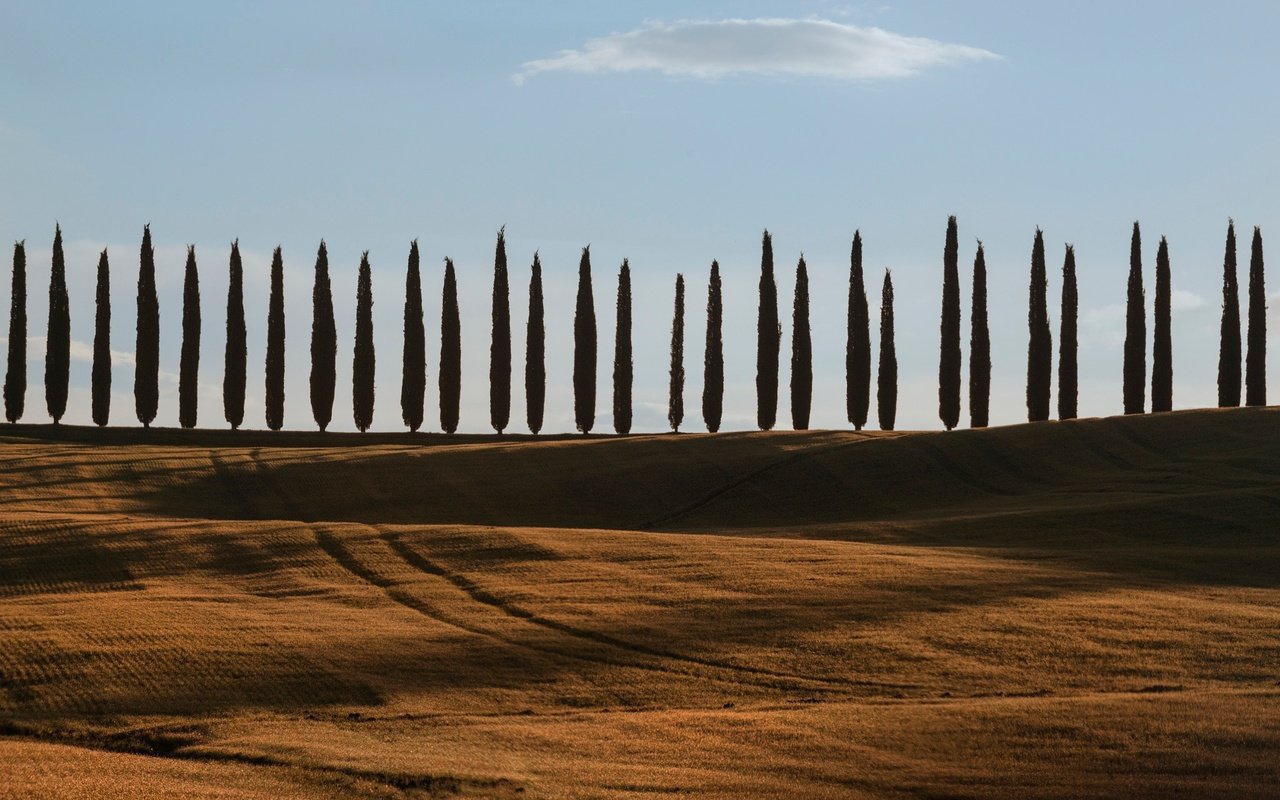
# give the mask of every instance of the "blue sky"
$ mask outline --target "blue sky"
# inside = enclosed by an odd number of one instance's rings
[[[754,420],[754,333],[760,232],[773,231],[784,322],[784,388],[794,264],[803,251],[810,270],[815,368],[813,426],[843,426],[844,303],[850,238],[861,228],[871,284],[890,266],[898,288],[899,427],[938,428],[936,386],[941,258],[947,214],[959,216],[965,331],[974,240],[987,245],[993,342],[993,423],[1023,420],[1028,264],[1035,227],[1046,232],[1055,341],[1062,244],[1076,245],[1081,295],[1081,413],[1119,412],[1124,292],[1130,225],[1143,223],[1149,299],[1158,236],[1169,236],[1175,286],[1175,406],[1214,403],[1222,246],[1228,216],[1237,221],[1243,272],[1253,225],[1268,235],[1280,218],[1280,115],[1275,78],[1280,72],[1280,8],[1273,3],[762,2],[596,3],[50,3],[4,3],[6,46],[0,50],[0,238],[28,241],[31,335],[27,422],[42,420],[44,300],[55,220],[66,236],[76,354],[88,354],[97,250],[108,246],[113,269],[114,424],[132,424],[133,297],[141,226],[149,221],[158,247],[163,338],[160,424],[174,424],[184,245],[195,244],[201,271],[204,325],[200,423],[219,427],[228,243],[238,237],[246,255],[251,370],[247,424],[261,427],[266,271],[272,247],[284,246],[287,299],[287,427],[312,427],[306,390],[312,264],[320,237],[329,244],[341,341],[335,427],[351,429],[349,380],[356,266],[366,248],[373,262],[379,394],[374,427],[397,430],[403,272],[410,239],[422,243],[428,331],[428,422],[435,422],[440,282],[446,254],[458,264],[463,320],[463,431],[487,428],[488,315],[494,235],[507,225],[516,354],[522,354],[528,263],[540,249],[545,270],[548,332],[547,429],[572,430],[571,329],[578,252],[591,243],[601,341],[598,429],[608,429],[614,279],[622,257],[630,258],[636,285],[636,427],[664,429],[671,294],[676,271],[688,280],[686,429],[698,429],[705,280],[712,258],[720,259],[725,281],[726,428],[749,428]],[[69,422],[88,421],[89,361],[73,360]],[[523,430],[522,364],[516,359],[514,430]],[[0,307],[9,307],[8,255],[0,279]]]

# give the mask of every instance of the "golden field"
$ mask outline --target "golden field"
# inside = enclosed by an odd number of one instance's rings
[[[940,433],[785,432],[609,438],[311,434],[7,426],[0,433],[0,797],[196,797],[873,798],[1280,797],[1280,410],[1244,408]]]

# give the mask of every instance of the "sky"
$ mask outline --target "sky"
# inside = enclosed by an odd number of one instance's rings
[[[1236,219],[1242,287],[1253,226],[1280,233],[1280,6],[1271,0],[1214,3],[834,2],[323,2],[2,3],[6,43],[0,50],[0,241],[27,241],[30,330],[26,422],[47,421],[42,386],[50,255],[55,222],[65,234],[74,355],[67,422],[88,423],[95,263],[104,246],[112,263],[113,425],[136,425],[131,392],[138,248],[145,223],[154,235],[162,313],[160,425],[176,425],[182,270],[188,243],[196,246],[202,297],[199,425],[219,428],[229,243],[238,237],[245,259],[250,372],[245,426],[262,428],[267,282],[271,249],[284,248],[287,337],[286,428],[313,428],[307,394],[312,270],[319,240],[328,242],[340,346],[333,429],[353,430],[350,385],[356,270],[365,249],[373,266],[377,391],[374,429],[398,430],[404,268],[411,239],[421,244],[428,347],[427,429],[438,429],[439,316],[444,257],[456,261],[463,323],[462,431],[487,431],[489,319],[495,233],[506,225],[513,325],[513,432],[524,431],[523,360],[529,262],[540,251],[547,297],[547,431],[572,431],[572,320],[579,253],[590,244],[600,341],[597,430],[611,430],[611,366],[616,269],[628,257],[635,287],[635,429],[665,430],[672,298],[676,273],[687,279],[685,430],[699,430],[706,279],[713,258],[724,271],[725,429],[753,428],[756,300],[762,230],[772,232],[783,324],[780,423],[785,428],[794,266],[803,253],[811,276],[815,427],[845,427],[844,350],[850,239],[862,231],[873,320],[884,269],[894,272],[900,377],[898,428],[936,428],[942,255],[947,215],[958,216],[965,340],[973,249],[983,240],[989,276],[993,425],[1025,421],[1027,283],[1034,230],[1043,228],[1048,254],[1050,316],[1056,344],[1063,245],[1074,244],[1080,280],[1081,415],[1119,414],[1125,293],[1131,224],[1140,220],[1149,307],[1158,237],[1167,235],[1173,267],[1174,407],[1215,405],[1223,246],[1228,217]],[[1280,355],[1280,278],[1271,278],[1271,365]],[[10,307],[8,254],[0,262],[0,309]]]

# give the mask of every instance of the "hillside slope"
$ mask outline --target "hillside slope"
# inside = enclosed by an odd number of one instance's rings
[[[539,439],[0,428],[0,733],[0,763],[11,776],[0,797],[101,796],[109,780],[174,796],[460,796],[503,797],[802,796],[877,797],[1276,796],[1280,782],[1271,754],[1280,749],[1280,413],[1247,408],[934,434],[782,433]]]

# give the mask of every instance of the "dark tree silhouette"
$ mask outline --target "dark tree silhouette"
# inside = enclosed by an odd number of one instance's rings
[[[535,251],[531,272],[529,292],[529,310],[527,323],[525,384],[527,421],[530,431],[534,434],[539,433],[543,424],[545,393],[545,337],[543,296],[540,260]]]
[[[99,426],[105,426],[109,420],[112,373],[110,342],[110,323],[111,317],[108,251],[104,248],[100,255],[97,270],[95,305],[95,330],[91,379],[91,414],[93,422]]]
[[[353,385],[353,421],[360,432],[365,433],[372,423],[375,401],[375,369],[376,363],[373,333],[373,299],[368,251],[363,251],[358,271],[355,336],[352,373]]]
[[[765,229],[762,240],[761,276],[759,286],[758,337],[756,382],[757,396],[757,415],[758,427],[762,430],[771,430],[776,423],[779,358],[781,328],[778,316],[776,284],[774,274],[772,245],[770,233]]]
[[[671,358],[669,374],[669,405],[668,420],[673,432],[678,433],[684,414],[683,396],[684,390],[684,359],[683,355],[684,337],[684,283],[682,273],[676,275],[675,294],[670,354]]]
[[[1078,298],[1074,247],[1067,244],[1064,257],[1059,352],[1059,377],[1058,410],[1059,419],[1066,420],[1077,418],[1078,408]]]
[[[847,326],[846,357],[846,393],[848,421],[859,431],[865,426],[868,418],[870,397],[871,353],[868,304],[866,294],[862,258],[862,242],[859,231],[855,231],[851,250]]]
[[[1123,386],[1124,414],[1142,414],[1145,410],[1146,348],[1145,293],[1143,286],[1141,255],[1141,242],[1139,224],[1135,221],[1131,241],[1130,270],[1128,279],[1123,372],[1124,377]]]
[[[201,322],[199,284],[194,245],[189,245],[184,272],[182,331],[179,378],[179,422],[182,428],[195,428],[198,416],[198,370],[200,350]]]
[[[402,412],[402,420],[411,432],[417,432],[423,423],[426,385],[426,344],[418,243],[416,239],[411,242],[407,266],[403,315],[403,329],[404,341],[402,361],[402,380],[400,401]]]
[[[285,323],[283,299],[283,269],[281,248],[277,246],[274,250],[270,270],[270,288],[268,306],[266,358],[265,365],[265,408],[266,424],[270,430],[279,431],[283,425],[285,390]]]
[[[56,225],[53,245],[49,297],[49,312],[46,344],[45,387],[47,410],[56,426],[66,411],[68,391],[70,361],[70,317],[65,268],[65,261],[60,226]]]
[[[158,406],[159,336],[159,311],[155,280],[154,250],[148,225],[144,227],[144,236],[140,251],[140,269],[137,287],[137,302],[135,360],[136,364],[134,389],[136,415],[144,427],[148,427],[155,418]]]
[[[807,268],[802,255],[797,263],[793,307],[793,324],[790,389],[792,423],[794,430],[808,430],[812,395],[812,349],[809,316],[809,294]]]
[[[960,403],[962,358],[960,340],[961,316],[958,271],[958,238],[956,218],[952,215],[948,221],[944,250],[944,270],[942,296],[940,360],[939,365],[939,416],[946,429],[950,430],[958,426],[960,415]]]
[[[1218,369],[1218,407],[1235,407],[1241,404],[1241,354],[1242,348],[1240,310],[1238,291],[1236,239],[1233,221],[1229,220],[1225,249],[1223,275],[1223,300],[1220,333],[1220,349]]]
[[[511,396],[511,332],[509,298],[509,282],[505,248],[504,227],[498,233],[495,253],[492,304],[492,319],[490,365],[490,405],[491,425],[500,435],[509,424]]]
[[[1260,228],[1255,226],[1252,242],[1249,275],[1249,296],[1245,386],[1246,406],[1263,406],[1267,405],[1266,378],[1266,303],[1264,280],[1263,245]]]
[[[630,432],[633,414],[632,400],[633,378],[631,281],[628,260],[624,259],[619,271],[616,305],[616,325],[613,382],[613,409],[614,429],[619,434],[624,435]]]
[[[1037,227],[1033,248],[1029,296],[1029,339],[1026,398],[1029,422],[1049,420],[1050,411],[1052,371],[1052,340],[1047,309],[1047,274],[1042,231]]]
[[[1171,329],[1171,281],[1169,257],[1166,238],[1162,236],[1157,251],[1154,315],[1154,333],[1152,345],[1151,406],[1152,413],[1172,411],[1172,387],[1173,375]]]
[[[704,380],[702,402],[702,413],[708,432],[718,432],[722,419],[724,383],[722,301],[721,280],[718,262],[713,259],[708,287],[706,340],[704,354]]]
[[[243,268],[237,240],[232,243],[229,265],[229,279],[226,318],[226,336],[223,393],[224,417],[234,431],[243,423],[246,385],[247,340],[243,296]]]
[[[26,302],[26,276],[25,243],[19,240],[14,246],[10,316],[9,321],[6,376],[4,388],[5,414],[8,422],[16,423],[24,413],[26,385],[27,323]]]
[[[320,431],[325,431],[331,420],[336,388],[336,372],[337,336],[326,244],[321,240],[316,257],[313,287],[313,315],[310,345],[311,369],[309,379],[309,391],[313,418]]]
[[[459,420],[461,381],[461,358],[460,325],[456,278],[454,264],[450,258],[446,258],[442,295],[441,332],[441,350],[439,372],[439,406],[441,427],[444,432],[451,434],[457,431]]]
[[[886,270],[883,284],[880,317],[880,340],[877,382],[877,409],[880,428],[887,431],[893,431],[896,417],[898,368],[894,338],[894,313],[893,309],[894,295],[890,271]]]
[[[987,278],[983,245],[978,241],[973,267],[973,281],[971,305],[970,359],[969,370],[969,399],[971,428],[986,428],[989,423],[990,388],[991,378],[991,356],[987,301]]]
[[[574,326],[574,358],[573,379],[576,428],[583,434],[589,433],[594,425],[595,411],[597,355],[597,333],[592,288],[589,246],[583,248],[579,269],[579,275]]]

